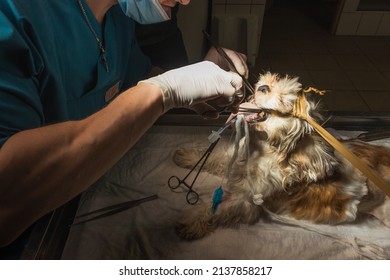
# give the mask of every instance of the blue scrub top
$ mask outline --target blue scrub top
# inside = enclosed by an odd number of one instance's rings
[[[20,131],[62,121],[75,120],[87,117],[105,106],[116,92],[120,92],[132,86],[147,75],[151,68],[149,59],[141,52],[134,35],[134,22],[126,17],[118,5],[111,8],[106,15],[103,30],[96,20],[84,0],[82,2],[91,23],[99,38],[103,38],[109,70],[107,73],[95,38],[88,26],[80,8],[76,0],[0,0],[0,148],[11,135]]]

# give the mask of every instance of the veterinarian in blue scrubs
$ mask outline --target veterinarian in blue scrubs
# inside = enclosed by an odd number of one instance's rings
[[[205,101],[218,98],[222,105],[230,105],[232,111],[237,111],[238,101],[242,95],[242,79],[236,74],[226,71],[226,65],[219,67],[211,62],[200,62],[155,76],[149,59],[141,52],[134,35],[134,21],[149,24],[169,19],[169,10],[178,3],[188,4],[190,0],[2,0],[0,4],[0,234],[0,247],[10,243],[39,218],[75,197],[90,186],[120,159],[161,115],[172,108],[180,107],[189,108],[201,114],[211,108]],[[241,54],[229,52],[237,68],[244,72],[248,70]],[[207,57],[217,63],[223,61],[213,50]]]

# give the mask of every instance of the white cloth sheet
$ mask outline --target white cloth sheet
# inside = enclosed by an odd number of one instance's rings
[[[62,255],[62,259],[248,259],[360,259],[375,258],[390,259],[390,202],[388,201],[371,215],[361,215],[355,223],[335,226],[305,224],[293,225],[285,221],[277,221],[267,214],[255,225],[240,225],[235,228],[219,228],[213,233],[199,240],[191,241],[181,240],[175,233],[173,225],[184,209],[194,207],[186,203],[186,190],[182,188],[174,193],[167,185],[168,178],[173,174],[182,178],[187,174],[188,170],[177,167],[172,160],[174,152],[180,145],[200,145],[207,148],[209,144],[207,137],[213,128],[207,127],[159,126],[154,126],[144,136],[115,166],[82,196],[77,215],[114,204],[157,194],[158,198],[117,214],[81,225],[72,226]],[[201,202],[211,200],[213,192],[221,183],[221,178],[202,172],[193,189],[200,194]],[[229,143],[231,131],[226,131],[217,147],[223,149]],[[380,140],[379,144],[389,145],[390,140]]]

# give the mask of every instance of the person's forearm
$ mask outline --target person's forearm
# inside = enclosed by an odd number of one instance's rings
[[[159,89],[150,85],[142,84],[123,93],[105,108],[93,115],[83,120],[60,123],[39,128],[20,132],[11,137],[0,150],[0,246],[10,242],[37,219],[73,198],[83,191],[93,183],[118,161],[140,138],[162,113],[162,97]]]

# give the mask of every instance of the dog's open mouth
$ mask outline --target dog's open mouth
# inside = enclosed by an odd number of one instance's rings
[[[262,122],[266,120],[268,116],[268,113],[259,108],[254,104],[252,103],[247,102],[240,104],[239,110],[240,108],[240,113],[245,115],[245,120],[249,123],[255,123]]]
[[[258,113],[248,114],[245,115],[245,120],[249,123],[256,123],[265,121],[267,119],[268,115],[266,112],[262,111]]]

